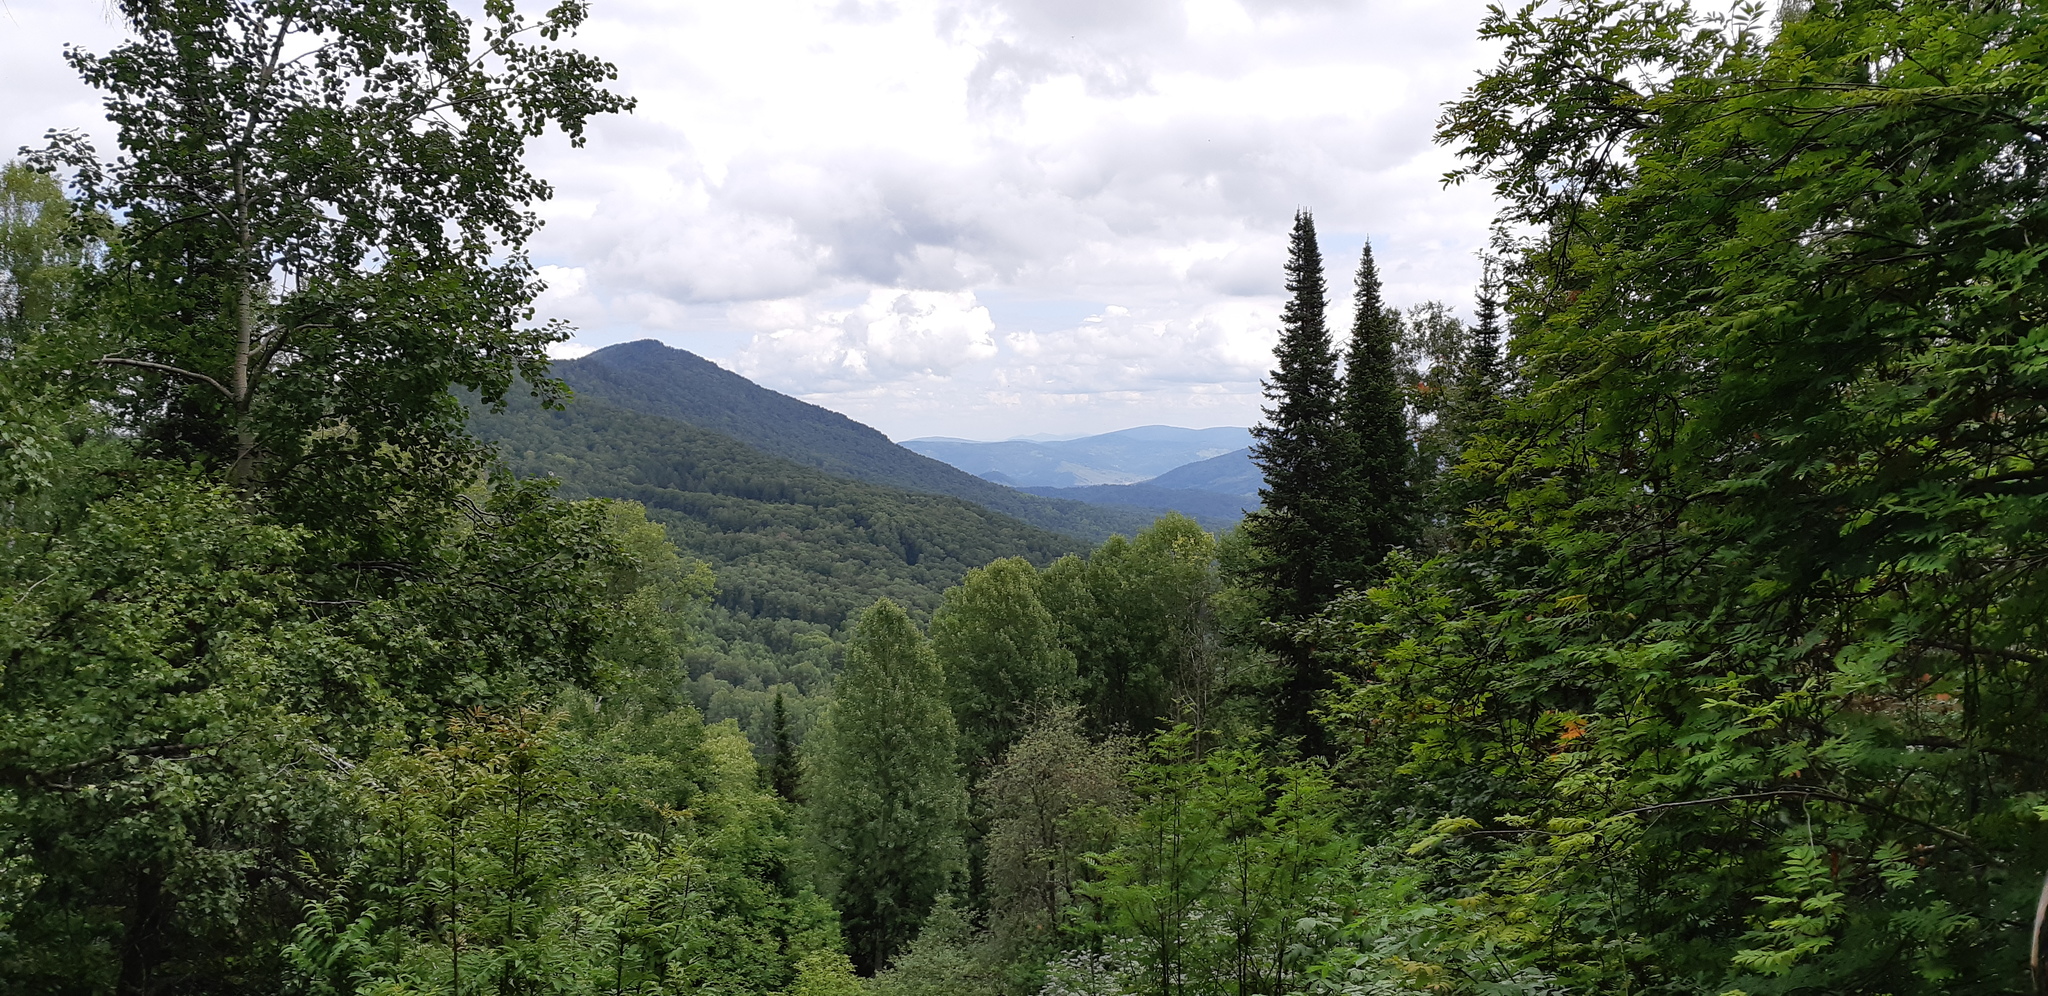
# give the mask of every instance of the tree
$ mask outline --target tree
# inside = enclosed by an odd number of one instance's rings
[[[1044,571],[1038,595],[1060,624],[1061,639],[1076,657],[1081,701],[1091,730],[1100,735],[1151,732],[1180,713],[1190,720],[1204,718],[1222,686],[1230,682],[1234,656],[1223,647],[1212,601],[1221,587],[1215,539],[1187,517],[1169,513],[1132,539],[1112,537],[1085,558],[1064,557]]]
[[[1501,352],[1503,331],[1500,324],[1501,299],[1503,293],[1498,265],[1493,259],[1487,259],[1476,301],[1476,323],[1463,355],[1454,384],[1453,420],[1460,442],[1467,442],[1502,411],[1502,393],[1506,387],[1505,362]]]
[[[1076,683],[1075,655],[1060,642],[1058,623],[1037,597],[1038,571],[1021,558],[1006,558],[968,572],[961,585],[947,590],[930,626],[931,646],[944,672],[959,734],[963,762],[971,767],[999,756],[1020,736],[1030,715],[1072,697]]]
[[[778,690],[774,700],[771,735],[773,753],[768,770],[769,785],[781,799],[794,804],[801,802],[801,789],[800,760],[789,730],[784,694]]]
[[[86,257],[72,227],[72,207],[55,178],[15,161],[0,165],[0,352],[10,352],[28,331],[53,317]]]
[[[850,952],[860,973],[872,976],[911,940],[940,893],[951,891],[965,872],[962,836],[967,813],[966,787],[957,758],[955,723],[946,701],[944,676],[925,639],[902,609],[884,599],[863,614],[855,628],[830,706],[807,740],[804,772],[812,843],[826,894],[841,912]]]
[[[445,741],[375,751],[340,786],[357,805],[359,842],[347,864],[312,905],[285,953],[295,970],[294,990],[322,994],[393,991],[577,994],[784,991],[820,951],[840,958],[832,912],[812,893],[780,889],[757,872],[783,842],[771,831],[783,807],[759,786],[750,746],[730,723],[707,728],[689,708],[650,717],[628,711],[613,717],[586,701],[564,714],[523,710],[505,718],[474,714],[451,721]],[[662,782],[688,784],[688,799],[661,798]]]
[[[484,455],[463,433],[464,410],[448,392],[455,384],[497,401],[520,375],[552,396],[543,346],[566,335],[559,325],[525,326],[539,284],[522,248],[537,222],[529,206],[550,193],[520,162],[527,140],[556,124],[577,144],[590,117],[632,106],[598,84],[616,75],[609,65],[554,44],[583,20],[585,5],[567,2],[530,21],[507,3],[489,3],[475,22],[444,2],[367,5],[347,0],[122,0],[131,39],[102,56],[73,47],[66,56],[86,82],[102,90],[123,154],[103,163],[78,133],[58,133],[33,160],[41,169],[72,168],[83,214],[122,218],[88,283],[97,315],[85,360],[123,377],[119,397],[128,420],[166,455],[200,460],[243,488],[268,488],[277,511],[374,539],[393,505],[421,492],[442,503],[473,477]]]
[[[1320,919],[1345,920],[1346,858],[1358,845],[1336,830],[1337,796],[1326,769],[1318,763],[1276,765],[1244,748],[1198,751],[1192,729],[1179,727],[1156,736],[1135,778],[1139,805],[1123,826],[1118,845],[1092,858],[1093,879],[1077,886],[1084,898],[1076,931],[1118,949],[1121,992],[1168,996],[1214,993],[1238,996],[1295,991],[1315,953],[1308,933]]]
[[[1247,516],[1244,526],[1263,555],[1258,577],[1275,617],[1297,619],[1312,615],[1335,593],[1338,582],[1331,559],[1331,529],[1341,511],[1337,496],[1338,461],[1344,452],[1339,437],[1337,360],[1326,324],[1326,288],[1312,215],[1304,209],[1296,214],[1286,267],[1288,302],[1283,308],[1275,371],[1263,389],[1270,404],[1261,423],[1253,428],[1252,458],[1264,474],[1261,509]]]
[[[1131,810],[1133,799],[1125,782],[1136,762],[1128,737],[1093,743],[1082,733],[1079,712],[1070,705],[1045,714],[1002,758],[983,783],[980,802],[989,818],[987,873],[993,930],[1002,944],[1025,950],[1055,940],[1065,912],[1079,900],[1078,886],[1089,879],[1088,855],[1109,850],[1116,842],[1117,822]]]
[[[1365,675],[1342,724],[1389,820],[1449,816],[1422,850],[1441,850],[1435,867],[1464,877],[1480,937],[1522,939],[1490,951],[1501,973],[1541,973],[1558,991],[2009,992],[2021,984],[2027,935],[2005,926],[2034,904],[2048,841],[2033,799],[2048,799],[2038,746],[2043,736],[2048,485],[2034,456],[2048,443],[2048,374],[2039,327],[2048,288],[2038,277],[2048,225],[2048,152],[2039,141],[2047,27],[2033,6],[1898,0],[1788,4],[1774,25],[1754,6],[1716,22],[1678,4],[1585,2],[1495,9],[1483,30],[1506,46],[1503,62],[1446,112],[1444,128],[1526,236],[1510,259],[1517,390],[1467,450],[1506,491],[1467,552],[1447,563],[1403,569],[1356,607]]]
[[[1297,212],[1286,266],[1288,302],[1283,309],[1275,372],[1263,387],[1269,403],[1262,422],[1253,428],[1252,458],[1264,474],[1260,509],[1246,516],[1243,527],[1258,555],[1253,566],[1253,583],[1263,596],[1268,616],[1282,624],[1264,630],[1265,642],[1280,657],[1279,687],[1271,706],[1276,731],[1310,741],[1317,735],[1310,715],[1316,692],[1326,684],[1321,665],[1288,625],[1311,617],[1336,595],[1341,581],[1339,555],[1344,516],[1350,511],[1342,493],[1342,463],[1347,455],[1338,418],[1340,405],[1337,360],[1325,320],[1326,288],[1312,216],[1305,210]]]
[[[1444,456],[1434,486],[1426,496],[1429,514],[1445,537],[1427,545],[1433,551],[1472,534],[1466,523],[1478,507],[1499,497],[1500,489],[1488,480],[1498,470],[1470,460],[1473,443],[1503,414],[1508,375],[1502,349],[1500,317],[1502,289],[1497,261],[1487,259],[1476,301],[1477,323],[1469,332],[1449,383],[1437,433]]]
[[[1415,540],[1418,508],[1413,480],[1418,469],[1397,357],[1401,349],[1402,322],[1399,312],[1387,306],[1370,242],[1364,246],[1355,279],[1353,328],[1345,351],[1345,365],[1337,417],[1342,458],[1336,489],[1344,508],[1333,540],[1335,569],[1342,583],[1362,587],[1380,575],[1380,563],[1389,551]],[[1413,383],[1427,383],[1418,375]]]

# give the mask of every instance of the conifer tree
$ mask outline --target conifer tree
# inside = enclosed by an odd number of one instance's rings
[[[1337,460],[1343,449],[1337,436],[1338,368],[1326,322],[1326,287],[1312,215],[1304,209],[1296,214],[1285,272],[1290,299],[1282,311],[1276,370],[1265,386],[1265,421],[1253,429],[1252,458],[1265,474],[1261,509],[1246,517],[1244,528],[1256,551],[1254,570],[1269,619],[1298,622],[1313,615],[1336,594],[1338,579],[1331,558],[1330,540],[1340,507]],[[1280,735],[1313,738],[1316,726],[1308,717],[1315,691],[1325,683],[1311,652],[1281,626],[1269,629],[1269,648],[1281,657],[1280,690],[1274,704],[1274,727]]]
[[[926,640],[901,608],[884,598],[863,614],[855,628],[833,701],[807,741],[805,779],[813,846],[824,890],[840,911],[850,953],[859,972],[872,976],[912,939],[939,894],[954,888],[964,870],[963,830],[967,811],[966,787],[956,757],[956,727],[945,696],[945,678]]]
[[[1501,355],[1500,302],[1501,289],[1497,265],[1489,259],[1486,264],[1476,304],[1477,322],[1467,347],[1455,386],[1454,409],[1457,415],[1460,443],[1468,441],[1481,425],[1499,414],[1504,377],[1503,360]]]
[[[1285,272],[1289,300],[1282,312],[1280,337],[1276,349],[1277,367],[1264,387],[1269,403],[1263,423],[1253,428],[1252,458],[1264,474],[1261,509],[1248,517],[1244,526],[1261,554],[1259,570],[1272,615],[1300,619],[1313,613],[1335,593],[1335,580],[1329,569],[1327,544],[1336,453],[1337,364],[1326,322],[1326,287],[1312,215],[1304,209],[1296,214]]]
[[[1500,345],[1500,283],[1495,263],[1488,259],[1476,302],[1477,323],[1470,334],[1450,392],[1450,402],[1443,414],[1446,434],[1451,442],[1453,470],[1445,475],[1432,501],[1432,512],[1448,525],[1451,536],[1463,535],[1472,508],[1500,492],[1498,486],[1488,482],[1483,462],[1461,467],[1469,458],[1467,452],[1484,427],[1501,415],[1505,374]]]
[[[1413,542],[1419,509],[1412,481],[1415,462],[1396,365],[1400,315],[1386,306],[1372,247],[1368,241],[1362,252],[1354,289],[1355,317],[1345,357],[1345,368],[1338,410],[1339,437],[1342,441],[1341,490],[1344,514],[1332,539],[1335,570],[1343,583],[1361,586],[1377,578],[1380,563],[1391,549]]]

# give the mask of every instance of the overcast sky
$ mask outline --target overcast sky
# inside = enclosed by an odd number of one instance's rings
[[[640,99],[633,115],[597,122],[584,149],[542,139],[531,158],[559,190],[532,252],[552,284],[540,310],[578,326],[577,348],[651,337],[705,355],[766,385],[849,414],[899,439],[927,435],[998,439],[1037,433],[1083,434],[1145,424],[1249,425],[1259,417],[1259,380],[1270,367],[1287,229],[1298,206],[1316,212],[1335,299],[1347,298],[1359,246],[1371,237],[1395,304],[1441,299],[1467,315],[1491,209],[1483,189],[1440,186],[1453,159],[1430,142],[1435,117],[1492,56],[1475,38],[1484,0],[597,0],[577,46],[618,64],[621,89]],[[107,136],[96,101],[60,61],[64,41],[104,50],[120,37],[101,0],[0,0],[0,148],[35,143],[47,127],[86,127]]]

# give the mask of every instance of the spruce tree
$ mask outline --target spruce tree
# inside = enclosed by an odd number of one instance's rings
[[[1479,434],[1502,413],[1505,374],[1500,345],[1500,286],[1496,265],[1488,259],[1476,302],[1477,323],[1472,331],[1451,388],[1450,402],[1443,416],[1457,466],[1442,480],[1432,511],[1448,524],[1451,537],[1463,536],[1473,507],[1490,501],[1500,490],[1483,468],[1487,458],[1468,453]]]
[[[1283,623],[1304,620],[1319,611],[1337,592],[1338,575],[1333,569],[1330,541],[1340,504],[1337,460],[1343,449],[1337,436],[1338,369],[1326,321],[1326,286],[1312,216],[1304,209],[1296,214],[1286,271],[1289,300],[1282,312],[1276,371],[1265,385],[1265,421],[1254,428],[1253,460],[1265,474],[1261,509],[1246,518],[1244,528],[1256,552],[1252,569],[1269,619]],[[1274,729],[1283,736],[1314,740],[1317,726],[1308,718],[1316,692],[1327,684],[1311,651],[1284,625],[1267,629],[1269,649],[1279,655],[1282,672],[1273,710]]]
[[[1391,549],[1413,542],[1418,524],[1418,503],[1412,481],[1416,463],[1396,364],[1401,326],[1399,313],[1387,307],[1370,242],[1364,246],[1355,280],[1353,329],[1347,346],[1338,417],[1342,454],[1339,485],[1344,512],[1332,538],[1334,568],[1342,583],[1360,587],[1377,579],[1382,561]]]
[[[1467,442],[1480,426],[1498,415],[1501,403],[1500,395],[1505,379],[1501,353],[1500,304],[1501,289],[1497,265],[1491,260],[1487,260],[1476,302],[1477,323],[1467,347],[1454,389],[1454,410],[1457,414],[1460,443]]]
[[[860,973],[872,976],[911,941],[939,894],[955,888],[964,870],[963,830],[967,813],[966,787],[956,757],[956,727],[947,701],[944,675],[926,640],[902,609],[884,598],[863,614],[855,628],[831,705],[807,741],[805,779],[813,847],[825,891],[840,911],[850,953]]]
[[[1314,613],[1335,593],[1335,578],[1329,567],[1327,542],[1338,447],[1336,443],[1337,364],[1326,322],[1326,287],[1312,215],[1304,209],[1296,214],[1285,272],[1289,299],[1282,312],[1275,372],[1263,387],[1270,406],[1264,410],[1265,421],[1253,428],[1252,458],[1264,474],[1261,509],[1247,517],[1245,527],[1260,555],[1259,569],[1270,615],[1298,620]]]

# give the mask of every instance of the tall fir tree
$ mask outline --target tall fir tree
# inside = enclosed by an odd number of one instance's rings
[[[1348,346],[1337,416],[1341,449],[1339,491],[1344,511],[1331,538],[1333,565],[1341,583],[1360,587],[1376,579],[1387,552],[1415,540],[1419,508],[1413,481],[1415,462],[1397,366],[1401,321],[1399,313],[1387,306],[1370,242],[1363,247],[1354,283],[1355,316]]]
[[[1337,592],[1339,578],[1332,564],[1330,538],[1341,510],[1337,499],[1339,441],[1337,415],[1339,389],[1336,357],[1326,322],[1326,285],[1312,215],[1304,209],[1296,213],[1285,274],[1289,300],[1282,312],[1276,368],[1264,391],[1269,403],[1263,423],[1253,428],[1252,458],[1265,475],[1261,509],[1246,518],[1244,528],[1256,551],[1253,569],[1269,619],[1303,621],[1321,609]],[[1313,737],[1315,725],[1308,717],[1315,692],[1326,682],[1311,652],[1284,627],[1270,629],[1269,648],[1280,656],[1283,673],[1273,706],[1275,731],[1284,736]]]
[[[1455,383],[1454,410],[1458,413],[1460,442],[1466,441],[1485,423],[1499,415],[1505,379],[1504,361],[1501,354],[1500,299],[1502,291],[1497,263],[1489,258],[1486,262],[1476,303],[1477,320]]]
[[[1471,332],[1450,390],[1450,401],[1443,416],[1454,451],[1454,466],[1434,496],[1431,512],[1448,525],[1447,533],[1457,542],[1471,531],[1465,526],[1476,508],[1501,494],[1501,487],[1493,482],[1498,473],[1468,451],[1479,434],[1502,414],[1506,372],[1501,346],[1501,287],[1496,261],[1487,259],[1476,301],[1477,323]]]
[[[956,727],[947,699],[945,677],[927,641],[901,608],[884,598],[864,613],[856,625],[831,706],[807,740],[805,782],[813,847],[824,889],[840,911],[849,951],[859,972],[872,976],[912,940],[939,895],[957,887],[965,870],[963,835],[967,814],[967,789],[956,756]]]

